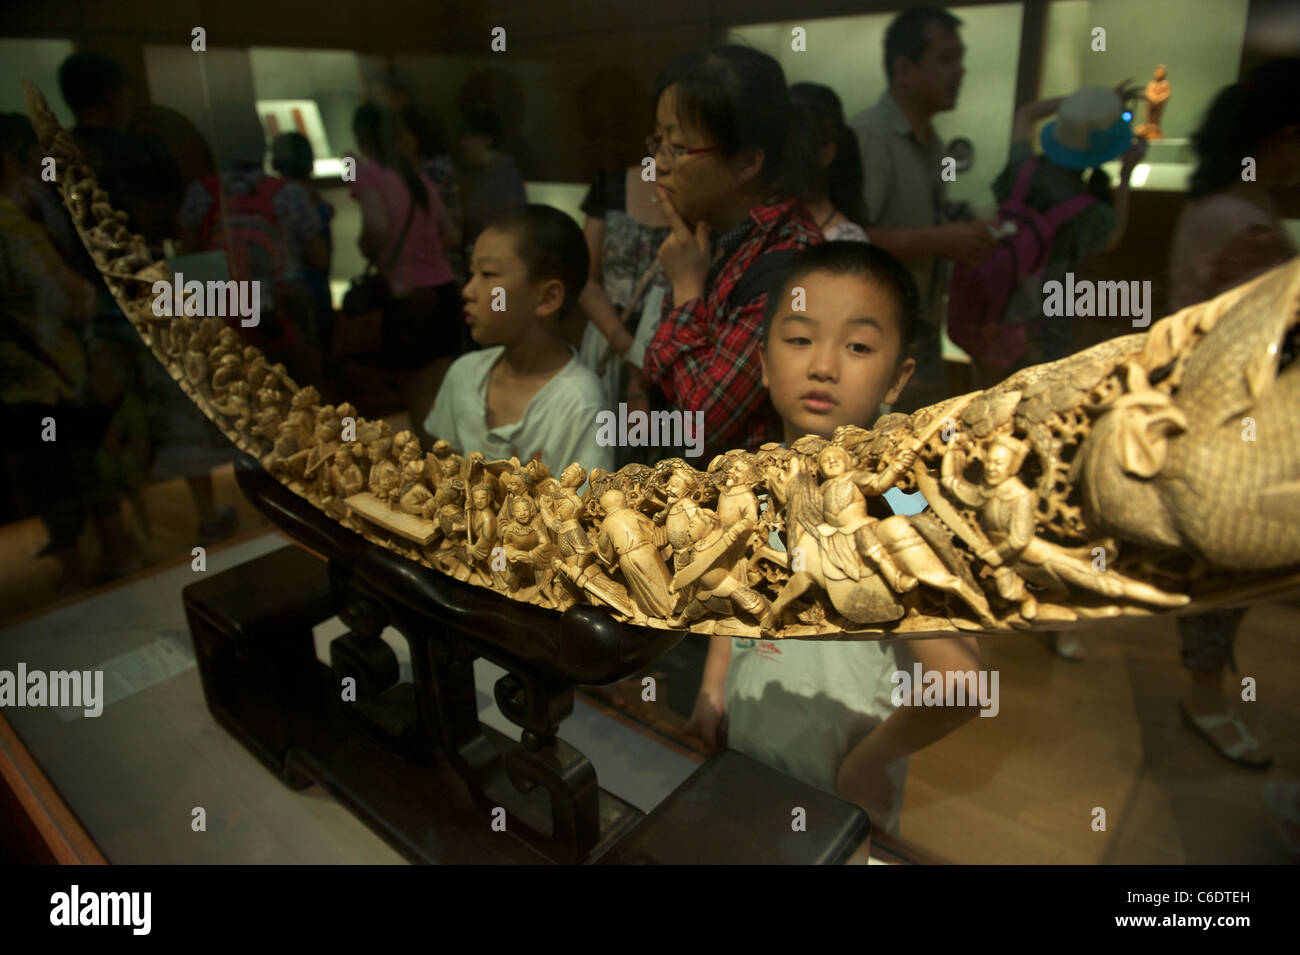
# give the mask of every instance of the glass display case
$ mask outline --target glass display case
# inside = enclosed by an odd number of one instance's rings
[[[410,109],[436,127],[437,154],[418,155],[421,170],[442,170],[439,196],[466,190],[472,113],[485,110],[527,201],[563,210],[598,245],[605,227],[582,208],[595,175],[639,164],[654,122],[649,95],[657,73],[676,53],[725,41],[755,48],[778,61],[788,83],[812,81],[834,88],[849,118],[875,104],[888,87],[881,57],[893,6],[818,3],[819,17],[804,17],[797,3],[673,2],[663,11],[625,10],[547,0],[515,26],[509,4],[492,5],[510,31],[507,53],[494,52],[489,28],[467,14],[402,7],[407,27],[320,24],[299,38],[297,20],[278,13],[263,25],[244,2],[239,29],[221,30],[215,5],[189,0],[156,29],[116,28],[86,11],[61,35],[58,23],[0,40],[0,111],[26,112],[20,79],[33,78],[66,128],[77,120],[59,92],[59,65],[75,52],[104,49],[121,62],[137,105],[123,129],[161,145],[178,180],[167,228],[146,238],[153,261],[202,281],[235,279],[229,259],[192,240],[207,211],[180,227],[185,199],[240,157],[263,156],[262,174],[278,180],[270,145],[285,132],[302,134],[314,159],[299,184],[328,233],[326,336],[346,323],[345,296],[367,269],[363,208],[348,170],[361,151],[352,124],[363,106]],[[1292,599],[1253,605],[1241,625],[1226,691],[1236,697],[1243,678],[1258,680],[1259,698],[1239,705],[1273,761],[1268,771],[1245,769],[1179,712],[1191,679],[1181,663],[1179,625],[1170,614],[1090,621],[1069,634],[1027,632],[979,638],[984,667],[1001,675],[998,718],[978,719],[910,755],[898,836],[877,832],[856,862],[1276,864],[1298,858],[1296,791],[1300,603]],[[13,494],[0,529],[5,583],[0,611],[0,668],[103,669],[113,685],[101,720],[45,709],[0,713],[111,863],[391,863],[404,855],[319,789],[291,792],[210,715],[180,596],[199,573],[223,573],[290,543],[244,498],[227,449],[204,476],[147,473],[109,503],[143,560],[70,588],[51,558],[42,521]],[[949,199],[977,218],[996,213],[992,183],[1006,165],[1017,97],[1050,99],[1089,85],[1146,84],[1161,63],[1172,91],[1144,160],[1133,172],[1131,226],[1122,243],[1089,263],[1101,277],[1156,281],[1156,302],[1166,293],[1170,237],[1195,163],[1190,139],[1214,95],[1240,76],[1255,0],[1053,0],[1047,3],[967,3],[957,6],[966,72],[957,106],[933,118],[944,145],[963,140],[964,163],[946,186]],[[559,732],[588,755],[602,786],[643,815],[652,813],[710,757],[691,721],[710,637],[692,635],[631,676],[601,686],[578,684],[573,717]],[[355,401],[398,431],[414,424],[395,371],[346,361],[331,338],[303,386],[316,385],[329,402]],[[477,662],[476,712],[500,734],[522,741],[502,668]],[[314,626],[313,663],[332,667],[331,644],[349,631],[346,608]],[[382,629],[406,685],[421,678],[421,663],[395,629]],[[458,303],[470,246],[441,233]],[[108,552],[91,519],[72,546],[90,564]],[[142,416],[190,397],[140,385]],[[944,355],[969,382],[969,357],[944,335]],[[201,51],[194,48],[189,21],[214,24]],[[207,809],[208,839],[188,827],[195,806]],[[1280,206],[1293,241],[1300,240],[1294,205]],[[1135,329],[1088,327],[1098,341]],[[214,534],[228,509],[240,531]],[[118,473],[93,454],[80,465]],[[193,550],[202,546],[209,564],[195,571]],[[641,695],[646,678],[659,680],[660,694]],[[465,316],[439,333],[457,339]],[[1117,181],[1118,159],[1100,167]],[[1139,102],[1134,125],[1150,118]]]

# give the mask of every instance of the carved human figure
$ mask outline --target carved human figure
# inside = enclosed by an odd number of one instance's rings
[[[498,545],[497,519],[493,509],[493,487],[486,483],[478,483],[470,489],[470,503],[466,523],[466,558],[489,585],[502,590],[508,589],[509,581],[505,572],[500,566],[494,551]]]
[[[823,544],[829,564],[851,580],[860,577],[860,560],[869,560],[895,592],[903,593],[917,586],[916,578],[900,569],[872,529],[879,522],[868,514],[864,493],[878,497],[895,484],[902,473],[910,468],[915,460],[915,452],[904,451],[883,471],[873,474],[860,470],[849,470],[851,461],[845,449],[832,445],[823,449],[818,456],[819,469],[824,479],[821,486],[824,523],[828,530],[823,531]]]
[[[393,438],[385,435],[380,437],[367,446],[366,452],[370,463],[368,482],[368,490],[381,501],[389,502],[388,492],[397,488],[400,482],[400,470],[392,452]]]
[[[283,423],[283,416],[279,409],[273,404],[260,406],[250,430],[252,434],[273,443],[280,427]]]
[[[562,610],[589,596],[598,604],[604,604],[629,617],[634,616],[635,612],[626,590],[607,576],[596,562],[595,550],[581,521],[585,506],[579,497],[559,492],[539,498],[539,509],[556,551],[551,564],[561,585],[553,587],[556,607]]]
[[[391,505],[396,502],[396,498],[401,482],[401,470],[387,447],[391,441],[385,438],[374,443],[367,451],[372,463],[368,483],[368,490],[380,501]]]
[[[642,514],[627,507],[624,494],[618,490],[607,490],[598,501],[607,514],[601,524],[597,542],[597,554],[602,563],[609,568],[618,567],[622,572],[630,594],[639,608],[646,616],[666,618],[672,614],[674,605],[668,570],[660,556],[653,523]]]
[[[1188,603],[1187,595],[1171,594],[1109,569],[1093,569],[1090,547],[1067,549],[1036,536],[1038,494],[1017,477],[1030,446],[1006,433],[995,436],[986,454],[981,482],[977,485],[961,477],[966,461],[965,452],[954,445],[948,448],[942,461],[942,487],[963,503],[978,509],[980,525],[990,545],[976,555],[994,568],[998,592],[1005,599],[1018,603],[1021,616],[1028,621],[1037,615],[1038,601],[1024,584],[1029,583],[1047,590],[1056,600],[1068,597],[1070,584],[1116,600],[1127,599],[1158,606],[1175,607]]]
[[[241,359],[235,353],[226,353],[221,358],[219,362],[213,366],[211,390],[213,397],[219,399],[225,397],[233,381],[242,380],[247,384]]]
[[[342,447],[335,451],[332,462],[327,468],[328,492],[322,499],[322,505],[327,512],[349,526],[355,528],[355,523],[351,517],[350,512],[344,503],[348,497],[361,492],[365,489],[365,481],[353,451],[348,447]]]
[[[215,340],[210,347],[208,355],[210,364],[215,366],[226,356],[231,356],[242,359],[242,352],[238,334],[233,328],[223,325],[216,333]]]
[[[774,509],[767,512],[765,517],[754,489],[761,481],[760,467],[756,456],[746,454],[733,461],[727,471],[724,485],[719,494],[716,512],[724,527],[729,526],[748,519],[755,528],[750,535],[747,546],[751,568],[756,557],[764,556],[778,565],[785,565],[785,555],[770,546],[768,529],[776,525]],[[750,583],[756,583],[759,578],[756,572],[750,575]]]
[[[363,491],[365,487],[362,473],[352,450],[346,447],[337,449],[329,469],[329,476],[331,488],[334,495],[341,498],[346,498]]]
[[[247,378],[255,394],[262,387],[267,387],[278,391],[281,390],[281,382],[266,359],[255,346],[249,345],[244,348],[244,360]]]
[[[753,489],[759,482],[760,478],[756,464],[749,456],[734,461],[728,469],[723,489],[719,493],[717,513],[725,527],[748,518],[757,527],[760,512],[758,499]]]
[[[398,468],[398,464],[390,457],[384,457],[376,464],[370,465],[370,493],[386,504],[394,504],[398,495],[398,491],[402,485],[402,473]]]
[[[315,407],[319,400],[319,394],[310,386],[291,396],[289,404],[289,411],[284,421],[291,427],[294,438],[294,447],[286,453],[291,454],[308,446],[315,428]]]
[[[213,408],[221,414],[232,420],[231,424],[234,429],[242,434],[248,431],[252,414],[252,407],[249,395],[249,384],[243,380],[232,380],[224,391],[224,398],[213,397],[211,401]]]
[[[664,518],[664,524],[669,542],[672,546],[673,571],[678,573],[691,561],[694,539],[691,532],[692,524],[696,522],[701,508],[695,499],[699,489],[698,478],[688,468],[674,468],[667,481],[665,488],[668,505]]]
[[[440,512],[442,508],[460,499],[463,483],[460,478],[460,462],[455,456],[441,460],[440,471],[436,486],[433,508],[435,512]]]
[[[559,479],[560,494],[571,499],[580,513],[583,508],[583,504],[576,490],[587,481],[587,472],[581,463],[574,462],[565,467]]]
[[[160,336],[167,358],[177,364],[183,365],[183,360],[188,348],[188,342],[193,330],[193,322],[182,318],[173,318],[167,323],[165,339]]]
[[[439,527],[448,547],[455,547],[466,531],[464,482],[459,476],[450,478],[439,488],[438,499],[445,502],[437,508],[436,517]]]
[[[205,350],[195,341],[200,337],[196,332],[188,341],[182,362],[184,374],[190,385],[206,398],[210,392],[210,374],[211,370]]]
[[[698,506],[690,513],[688,533],[690,544],[682,555],[674,547],[674,560],[682,557],[670,589],[685,593],[688,599],[680,614],[669,620],[671,626],[682,627],[708,612],[728,614],[733,611],[753,617],[764,631],[773,630],[776,619],[767,600],[748,585],[747,541],[756,524],[746,517],[728,526],[723,524],[715,512]]]
[[[326,406],[318,410],[312,439],[304,449],[298,452],[294,457],[305,456],[306,462],[303,468],[303,477],[314,482],[313,486],[318,494],[324,495],[328,493],[328,480],[323,468],[339,448],[341,441],[341,426],[333,408]]]
[[[509,590],[515,592],[535,583],[541,595],[553,603],[550,584],[553,574],[551,563],[552,551],[547,535],[536,525],[537,509],[532,499],[524,495],[517,495],[511,503],[511,520],[501,529],[501,541],[507,566],[506,576]]]
[[[431,519],[436,512],[433,507],[435,494],[424,483],[425,467],[421,460],[408,460],[402,468],[401,479],[397,493],[397,508],[403,512]]]
[[[859,561],[855,552],[852,561],[845,560],[847,571],[824,542],[837,531],[825,523],[823,495],[814,476],[805,470],[799,457],[789,459],[786,472],[769,474],[768,482],[778,502],[784,506],[789,570],[791,575],[772,605],[772,612],[779,619],[785,608],[815,585],[825,591],[832,606],[849,621],[859,624],[875,624],[900,619],[906,611],[870,562]],[[849,487],[856,493],[856,486]]]

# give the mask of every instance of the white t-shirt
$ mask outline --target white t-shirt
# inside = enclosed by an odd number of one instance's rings
[[[482,452],[489,461],[515,456],[524,463],[538,453],[553,475],[559,476],[565,466],[576,461],[590,471],[595,468],[614,469],[614,448],[597,445],[597,413],[607,408],[599,378],[574,358],[530,398],[520,421],[489,429],[486,422],[486,402],[491,370],[505,349],[501,345],[469,353],[456,360],[448,371],[424,426],[429,435],[447,440],[458,453]]]
[[[726,684],[727,746],[834,795],[839,768],[850,751],[869,733],[894,712],[892,674],[898,670],[910,671],[914,659],[904,640],[872,641],[824,640],[771,640],[734,639]],[[896,787],[889,817],[871,820],[877,829],[897,835],[909,760],[902,758],[885,769]],[[899,494],[890,503],[896,512],[915,513],[925,507],[924,496]],[[769,540],[774,548],[785,549],[774,533]]]
[[[856,241],[869,244],[869,238],[866,232],[856,223],[848,219],[822,232],[827,242],[834,241]]]

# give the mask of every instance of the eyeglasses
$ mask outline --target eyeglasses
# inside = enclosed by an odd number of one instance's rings
[[[717,146],[693,148],[665,146],[662,136],[650,135],[646,139],[645,143],[651,157],[657,157],[662,153],[675,162],[687,156],[708,153],[717,151],[721,148]]]

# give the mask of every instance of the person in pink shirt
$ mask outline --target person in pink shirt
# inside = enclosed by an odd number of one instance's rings
[[[422,423],[452,361],[463,351],[458,282],[444,252],[448,242],[455,242],[456,229],[432,182],[410,162],[398,139],[405,133],[393,111],[371,102],[360,107],[353,118],[353,133],[364,160],[357,165],[352,194],[361,206],[362,230],[359,245],[364,255],[386,277],[394,301],[384,314],[380,361],[385,371],[396,373],[395,382],[401,390],[413,423]]]

